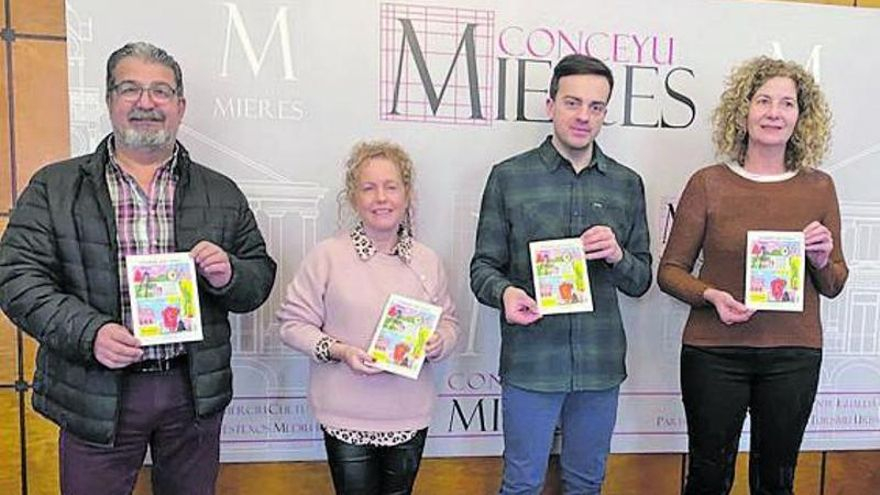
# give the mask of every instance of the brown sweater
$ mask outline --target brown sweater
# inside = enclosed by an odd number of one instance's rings
[[[739,175],[722,163],[699,170],[690,179],[680,199],[670,237],[659,266],[658,283],[661,290],[693,306],[682,337],[685,344],[697,346],[734,346],[757,347],[797,346],[821,348],[822,338],[819,311],[819,294],[833,298],[841,291],[849,273],[841,251],[839,207],[833,182],[830,176],[820,171],[801,171],[791,178],[778,182],[757,182]],[[751,230],[801,231],[813,220],[819,221],[832,232],[834,246],[828,264],[819,271],[807,261],[803,312],[758,311],[747,322],[728,326],[721,322],[713,306],[702,298],[703,291],[710,287],[729,292],[736,300],[744,301],[746,234]],[[703,264],[697,277],[690,273],[702,248]]]

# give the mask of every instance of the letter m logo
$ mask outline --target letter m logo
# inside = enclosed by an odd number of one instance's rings
[[[380,119],[385,120],[431,122],[472,125],[491,125],[492,108],[494,47],[493,38],[494,12],[445,7],[423,6],[383,3],[380,7]]]

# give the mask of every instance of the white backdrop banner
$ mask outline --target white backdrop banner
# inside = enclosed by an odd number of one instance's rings
[[[880,71],[875,52],[880,43],[880,10],[764,2],[687,0],[649,1],[554,0],[546,2],[469,0],[387,2],[328,0],[152,0],[148,6],[130,1],[67,0],[71,149],[76,154],[89,152],[110,129],[104,102],[104,66],[109,53],[128,41],[144,39],[165,47],[184,68],[188,109],[179,137],[195,159],[233,177],[248,195],[279,268],[278,282],[267,304],[257,312],[233,318],[235,397],[225,416],[221,453],[224,461],[318,459],[324,456],[320,430],[306,405],[307,359],[282,346],[273,314],[306,251],[337,228],[337,193],[341,184],[341,164],[351,145],[359,139],[387,138],[403,143],[417,163],[417,236],[443,256],[463,326],[460,352],[437,369],[439,398],[426,452],[430,456],[497,455],[501,450],[498,314],[476,302],[468,289],[468,267],[483,184],[491,164],[536,145],[551,131],[543,109],[552,65],[566,53],[586,53],[606,60],[617,80],[605,128],[598,139],[608,153],[637,170],[645,178],[653,251],[658,260],[673,218],[676,200],[691,172],[714,161],[708,120],[731,66],[761,53],[805,63],[825,88],[835,115],[833,150],[823,167],[836,181],[844,218],[843,246],[852,272],[846,289],[835,301],[823,301],[825,352],[820,389],[803,447],[816,450],[880,448],[880,196],[876,186],[880,181],[880,99],[875,94]],[[686,450],[686,430],[678,383],[680,336],[688,308],[652,288],[643,299],[622,301],[628,338],[628,379],[623,385],[614,452],[680,452]]]

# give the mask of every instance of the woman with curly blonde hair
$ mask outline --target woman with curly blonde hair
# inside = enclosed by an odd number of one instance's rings
[[[309,406],[322,427],[333,483],[339,495],[409,495],[417,474],[436,395],[432,375],[432,363],[450,355],[457,338],[457,321],[443,266],[437,254],[413,238],[410,224],[413,206],[414,166],[409,156],[399,145],[380,140],[355,144],[345,164],[344,186],[339,195],[340,217],[352,216],[356,222],[315,246],[302,263],[288,290],[278,314],[281,324],[282,342],[310,357]],[[425,344],[426,363],[416,380],[387,372],[374,366],[374,359],[366,352],[390,294],[396,294],[442,307],[442,315],[435,331]]]
[[[819,296],[834,297],[841,291],[849,273],[841,252],[839,207],[832,177],[816,169],[829,146],[831,116],[823,95],[811,75],[795,63],[758,56],[733,69],[714,115],[714,144],[724,162],[701,169],[691,176],[679,201],[673,228],[659,267],[658,282],[663,291],[692,306],[684,331],[681,358],[681,387],[688,427],[689,463],[685,494],[726,494],[733,483],[740,434],[747,411],[751,418],[750,487],[753,494],[792,494],[797,456],[818,387],[822,341]],[[747,233],[751,231],[803,231],[806,257],[802,311],[756,311],[744,305]],[[691,272],[701,251],[704,261],[696,276]]]

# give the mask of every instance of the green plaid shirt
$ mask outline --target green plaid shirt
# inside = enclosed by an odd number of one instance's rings
[[[651,258],[645,208],[644,186],[638,174],[606,156],[595,143],[591,165],[576,175],[570,163],[558,153],[548,137],[541,146],[511,158],[493,167],[484,189],[476,239],[475,252],[470,265],[471,287],[480,303],[501,309],[503,290],[513,284],[534,297],[528,246],[530,241],[577,237],[593,225],[611,226],[623,251],[623,259],[613,266],[601,260],[587,261],[594,308],[592,313],[549,315],[528,326],[509,325],[501,312],[502,341],[500,371],[504,383],[533,391],[560,392],[607,389],[620,384],[626,376],[625,363],[626,340],[618,305],[618,290],[633,297],[643,295],[651,284]]]

